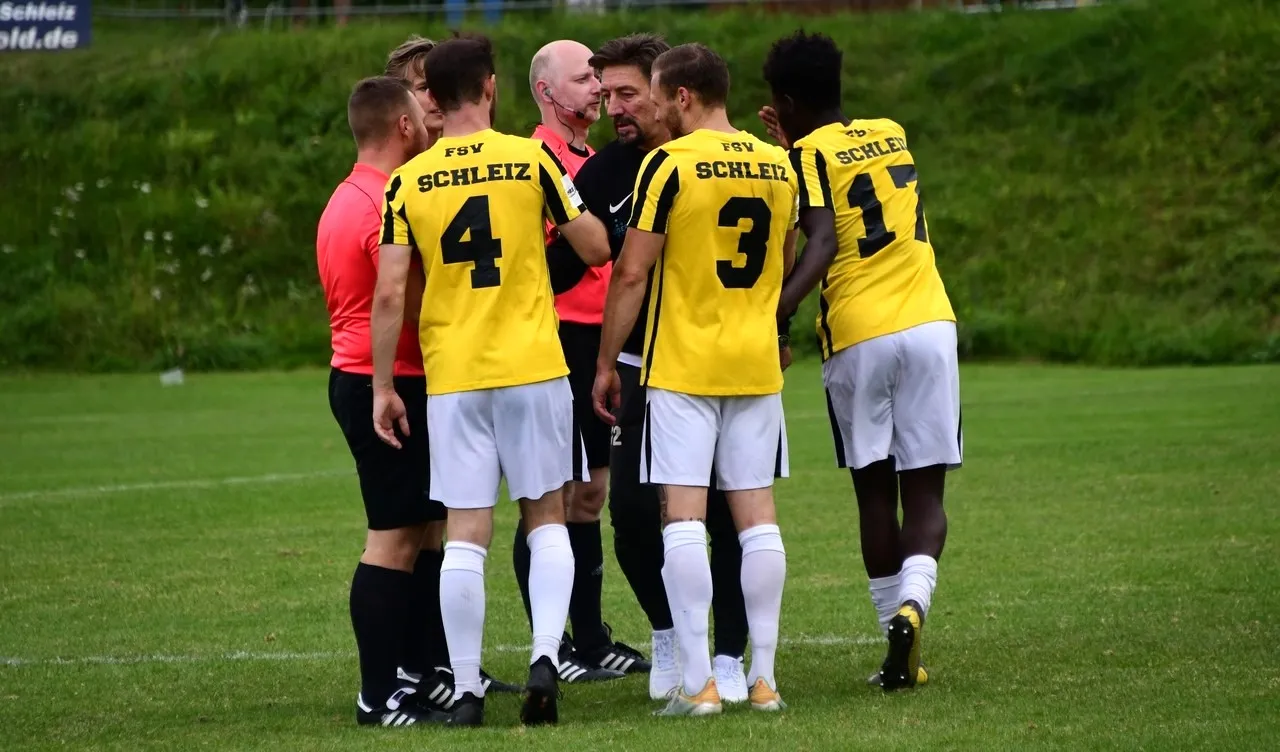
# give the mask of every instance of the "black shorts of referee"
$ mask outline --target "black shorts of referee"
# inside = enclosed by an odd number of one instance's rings
[[[429,499],[430,469],[425,376],[396,376],[393,385],[405,406],[410,434],[405,436],[395,429],[403,448],[397,450],[380,440],[373,429],[372,413],[373,407],[372,376],[347,372],[332,367],[329,382],[329,401],[332,413],[343,433],[356,464],[369,530],[391,530],[445,520],[447,515],[444,504]]]

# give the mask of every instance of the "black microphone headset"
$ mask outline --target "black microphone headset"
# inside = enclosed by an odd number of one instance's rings
[[[542,92],[552,103],[552,104],[573,115],[580,120],[587,120],[587,114],[581,110],[571,109],[559,103],[552,95],[549,87],[544,86]]]

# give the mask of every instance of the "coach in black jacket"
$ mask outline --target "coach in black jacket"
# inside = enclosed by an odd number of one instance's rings
[[[650,697],[661,699],[682,681],[676,662],[673,622],[661,574],[663,563],[662,522],[656,487],[639,483],[645,388],[639,383],[646,324],[643,314],[626,341],[617,367],[622,384],[621,413],[612,433],[609,508],[617,560],[653,628],[653,665],[650,675]],[[657,119],[648,92],[653,59],[670,48],[658,35],[636,34],[605,43],[590,61],[602,78],[602,92],[617,138],[584,163],[574,181],[587,208],[606,225],[614,260],[621,252],[632,208],[632,195],[644,156],[671,138]],[[709,490],[707,527],[710,532],[715,653],[714,669],[717,685],[724,702],[744,702],[748,697],[742,662],[749,633],[740,581],[741,551],[725,495],[715,488],[714,472]],[[587,268],[563,239],[547,249],[553,288],[557,293],[574,287]]]

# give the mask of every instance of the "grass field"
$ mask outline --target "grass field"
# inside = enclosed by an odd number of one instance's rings
[[[352,724],[357,674],[346,604],[350,576],[361,548],[363,521],[350,459],[326,406],[324,372],[192,376],[182,388],[161,389],[155,377],[4,377],[0,447],[0,749],[81,748],[372,749],[760,749],[1268,748],[1279,724],[1280,513],[1280,368],[1109,371],[1033,366],[973,366],[963,370],[967,466],[949,482],[950,537],[925,639],[933,681],[914,693],[886,696],[861,684],[881,658],[857,547],[856,520],[847,476],[835,468],[816,364],[802,363],[789,372],[787,402],[794,475],[777,489],[789,558],[778,675],[790,711],[768,718],[735,709],[715,719],[651,719],[644,678],[565,691],[560,728],[525,731],[517,725],[518,700],[498,694],[487,703],[491,728],[476,732],[362,730]],[[523,678],[528,635],[510,569],[511,506],[504,506],[490,566],[486,666],[502,678]],[[624,642],[647,644],[647,625],[607,552],[606,617]]]

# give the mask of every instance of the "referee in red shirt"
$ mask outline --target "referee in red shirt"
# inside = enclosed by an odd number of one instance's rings
[[[612,263],[588,269],[572,289],[557,292],[555,300],[560,336],[574,396],[575,423],[586,454],[589,481],[570,483],[566,488],[566,523],[576,565],[569,613],[573,636],[565,635],[559,652],[560,680],[571,683],[619,678],[627,673],[648,672],[651,665],[640,652],[614,640],[602,617],[603,551],[601,537],[601,515],[607,495],[611,439],[610,428],[594,414],[590,395],[599,347],[604,305]],[[541,122],[532,135],[550,148],[572,177],[593,152],[586,142],[589,127],[599,118],[600,83],[589,61],[593,51],[576,41],[558,40],[541,47],[531,62],[529,80],[532,95],[541,112]],[[528,612],[529,549],[522,530],[517,526],[513,555],[515,569]],[[549,231],[548,244],[557,240]]]

